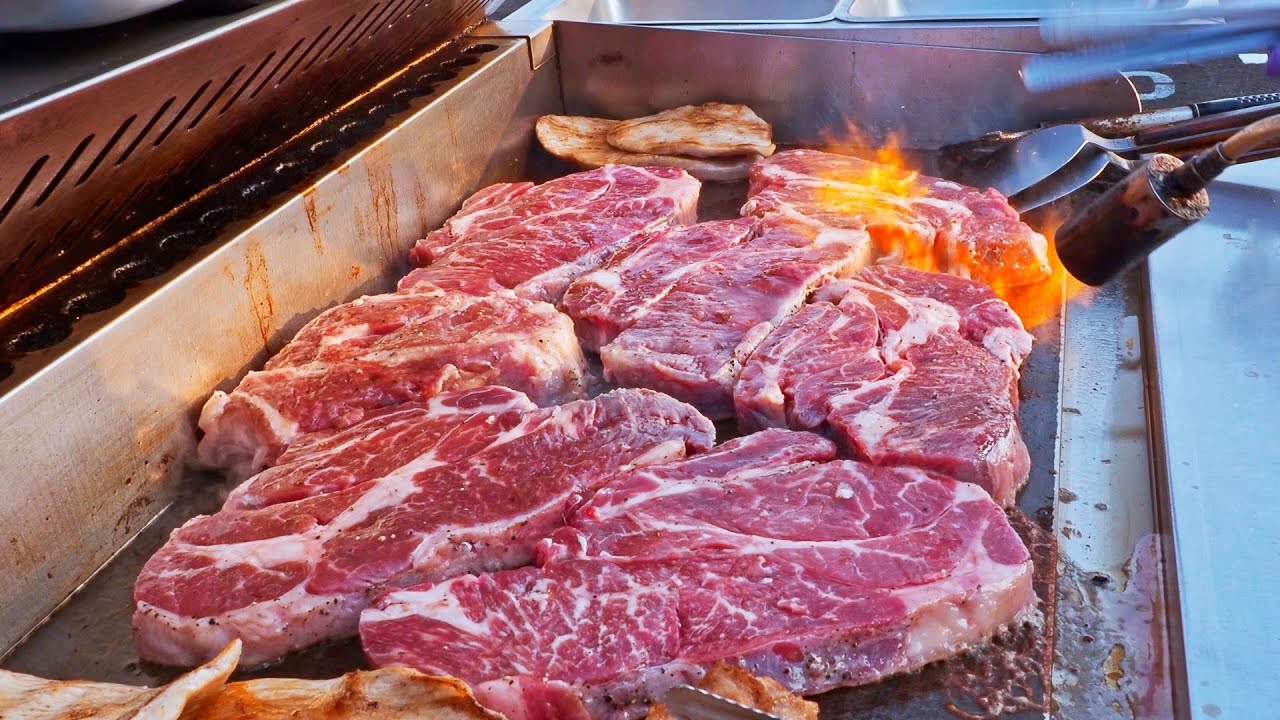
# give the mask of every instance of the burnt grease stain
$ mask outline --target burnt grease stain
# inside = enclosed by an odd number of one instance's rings
[[[303,197],[303,208],[306,216],[312,242],[313,248],[318,256],[323,256],[325,252],[323,237],[319,231],[318,218],[318,212],[314,192],[306,192]]]
[[[1165,623],[1167,616],[1159,535],[1151,534],[1138,539],[1132,555],[1118,573],[1083,569],[1068,561],[1063,563],[1059,588],[1061,595],[1057,652],[1065,661],[1060,667],[1062,686],[1060,693],[1064,717],[1096,717],[1083,714],[1084,706],[1122,708],[1138,720],[1173,717],[1172,668]]]
[[[1041,717],[1051,709],[1052,677],[1055,632],[1058,546],[1051,533],[1040,523],[1051,519],[1047,513],[1037,521],[1016,510],[1010,510],[1010,522],[1030,552],[1034,568],[1033,584],[1038,600],[1035,617],[1006,629],[986,644],[949,659],[930,664],[919,671],[860,687],[839,689],[817,697],[823,717],[912,718],[937,718],[949,715],[964,720],[989,720],[994,718]]]
[[[270,278],[270,272],[265,254],[260,244],[256,239],[249,243],[246,251],[244,284],[249,296],[251,310],[257,323],[264,346],[269,345],[275,310]]]

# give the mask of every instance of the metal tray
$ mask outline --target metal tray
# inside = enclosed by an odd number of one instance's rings
[[[538,150],[531,131],[537,115],[567,111],[622,116],[687,102],[716,99],[749,103],[775,125],[779,143],[829,147],[846,138],[850,120],[875,119],[869,133],[903,129],[925,164],[932,149],[966,131],[1027,126],[1065,113],[1096,114],[1136,110],[1133,88],[1114,83],[1059,97],[1041,106],[1008,102],[1004,90],[1014,79],[1010,53],[561,22],[557,26],[487,27],[467,43],[473,63],[429,59],[416,73],[447,62],[457,72],[434,86],[434,94],[389,116],[385,132],[342,150],[335,138],[309,146],[330,164],[298,194],[285,194],[260,211],[242,211],[217,240],[131,290],[122,303],[81,320],[68,343],[46,352],[45,363],[0,399],[0,446],[25,448],[0,459],[8,500],[0,512],[8,544],[2,570],[19,581],[0,586],[0,647],[12,647],[4,666],[49,677],[144,682],[166,680],[174,671],[138,663],[129,634],[131,585],[140,566],[176,524],[216,507],[225,487],[183,467],[194,446],[194,416],[212,388],[228,388],[287,341],[306,320],[335,303],[390,288],[413,241],[448,217],[468,193],[489,182],[543,177],[565,171]],[[1145,417],[1137,401],[1143,386],[1137,316],[1145,292],[1139,278],[1129,278],[1082,304],[1048,300],[1059,312],[1035,327],[1036,348],[1022,371],[1022,427],[1032,454],[1034,473],[1019,503],[1036,553],[1044,623],[1015,632],[1000,646],[872,686],[834,691],[819,698],[826,718],[936,718],[947,708],[982,714],[997,700],[1016,717],[1104,718],[1119,708],[1171,708],[1171,647],[1150,484],[1131,480],[1148,476]],[[315,647],[265,671],[270,674],[333,675],[361,662],[354,642]],[[930,113],[902,111],[917,69],[937,65],[941,57],[955,70],[961,93],[936,96]],[[704,217],[731,215],[744,188],[707,186],[701,210]],[[232,197],[288,168],[274,160],[249,167],[227,182]],[[218,209],[198,200],[174,217],[204,218]]]
[[[683,0],[598,0],[591,10],[590,20],[607,23],[668,25],[734,23],[763,24],[816,23],[834,19],[840,0],[790,0],[784,3],[773,0],[702,0],[696,3]]]
[[[973,2],[955,2],[951,0],[854,0],[849,6],[840,10],[837,19],[854,23],[877,22],[998,20],[1034,20],[1053,15],[1077,10],[1081,4],[1075,0],[977,0]],[[1149,0],[1094,0],[1087,5],[1094,11],[1136,10],[1154,6]],[[1185,7],[1187,0],[1155,0],[1154,5],[1164,8]]]

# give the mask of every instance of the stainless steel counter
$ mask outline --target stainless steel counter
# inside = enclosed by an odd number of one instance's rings
[[[1273,437],[1280,424],[1280,319],[1275,311],[1280,292],[1280,160],[1233,168],[1211,190],[1212,214],[1155,254],[1148,264],[1150,292],[1149,378],[1156,430],[1159,489],[1166,494],[1183,628],[1190,709],[1196,718],[1266,718],[1278,715],[1275,669],[1280,662],[1280,634],[1276,630],[1279,583],[1275,570],[1280,552],[1280,443]]]
[[[1092,0],[1085,4],[1074,0],[982,0],[960,3],[948,0],[741,0],[734,2],[723,0],[684,1],[678,0],[531,0],[518,17],[554,19],[583,19],[599,22],[621,22],[639,24],[706,24],[716,22],[763,25],[821,23],[830,27],[839,24],[871,24],[940,21],[1032,20],[1078,9],[1083,5],[1094,11],[1134,10],[1151,7],[1172,8],[1194,5],[1217,5],[1216,0]]]

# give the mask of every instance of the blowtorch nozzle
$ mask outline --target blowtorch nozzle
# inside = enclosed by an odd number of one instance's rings
[[[1161,154],[1153,157],[1069,219],[1055,234],[1055,247],[1065,269],[1080,281],[1093,286],[1100,286],[1139,263],[1148,255],[1184,229],[1205,216],[1209,209],[1209,196],[1202,186],[1195,188],[1193,182],[1185,184],[1170,178],[1184,163],[1173,156]]]
[[[1280,137],[1280,115],[1272,115],[1247,126],[1230,137],[1184,162],[1170,155],[1160,154],[1154,156],[1069,219],[1055,235],[1055,247],[1066,270],[1085,284],[1099,286],[1139,263],[1154,250],[1209,212],[1209,197],[1205,188],[1217,176],[1259,146]]]

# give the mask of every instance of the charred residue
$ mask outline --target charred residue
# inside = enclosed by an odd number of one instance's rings
[[[1149,535],[1139,540],[1121,573],[1107,573],[1083,569],[1064,561],[1059,582],[1060,601],[1058,642],[1061,659],[1056,680],[1062,691],[1057,694],[1065,717],[1076,717],[1086,709],[1073,707],[1074,698],[1088,698],[1091,706],[1118,708],[1122,717],[1146,720],[1173,716],[1167,630],[1163,621],[1166,616],[1159,535]]]
[[[933,719],[950,715],[965,720],[987,720],[991,718],[1041,718],[1051,706],[1056,607],[1057,563],[1057,544],[1045,523],[1052,523],[1049,514],[1034,519],[1015,509],[1009,512],[1010,521],[1030,551],[1034,567],[1033,583],[1039,603],[1032,617],[1008,628],[985,644],[950,659],[928,665],[920,671],[890,678],[870,685],[833,691],[817,698],[824,716],[832,717]]]

